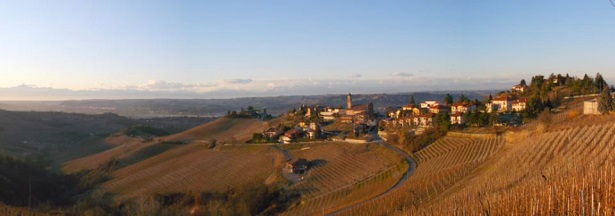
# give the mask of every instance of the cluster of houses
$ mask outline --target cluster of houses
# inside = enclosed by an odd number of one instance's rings
[[[465,114],[477,110],[489,113],[495,112],[500,113],[513,112],[522,112],[527,108],[528,98],[517,97],[518,93],[526,92],[528,85],[516,85],[512,87],[512,94],[503,94],[496,97],[484,104],[484,109],[480,109],[476,104],[468,102],[458,102],[451,104],[443,104],[437,101],[426,101],[417,106],[412,104],[403,106],[395,109],[387,109],[387,118],[380,123],[385,127],[389,126],[396,127],[428,128],[434,126],[436,115],[443,112],[449,113],[450,117],[450,123],[453,125],[461,125],[466,123]]]
[[[321,117],[325,121],[337,121],[342,123],[365,124],[374,124],[374,118],[371,117],[375,115],[373,103],[361,104],[357,105],[353,104],[352,99],[352,95],[348,93],[347,100],[347,106],[345,109],[341,107],[320,107],[322,106],[307,107],[306,117],[310,117],[317,116]]]
[[[426,101],[417,106],[412,104],[403,106],[399,109],[391,109],[387,110],[387,119],[380,122],[385,126],[401,127],[425,128],[434,126],[435,119],[437,114],[445,112],[450,114],[450,120],[452,124],[464,124],[463,114],[475,110],[476,106],[467,102],[459,102],[449,105],[442,104],[436,101]]]
[[[291,114],[301,120],[298,124],[287,130],[276,128],[270,128],[261,133],[267,140],[276,140],[282,143],[291,143],[303,138],[314,139],[320,139],[325,138],[321,126],[321,122],[336,122],[346,124],[352,124],[354,135],[364,133],[367,129],[376,125],[376,114],[374,111],[374,105],[370,102],[366,104],[354,105],[352,101],[352,95],[348,93],[347,100],[347,108],[340,107],[306,106],[301,107],[300,112],[296,112]]]
[[[525,110],[527,106],[528,99],[526,98],[517,98],[513,95],[501,95],[496,97],[490,102],[485,104],[485,111],[489,113],[494,112],[512,112],[510,111],[520,112]]]
[[[315,139],[322,138],[323,133],[321,129],[320,124],[316,122],[312,122],[302,121],[296,126],[289,129],[281,128],[276,128],[272,127],[265,130],[262,134],[265,139],[272,141],[277,141],[281,143],[290,143],[302,138]]]

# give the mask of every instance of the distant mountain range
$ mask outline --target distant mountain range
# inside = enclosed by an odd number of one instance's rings
[[[346,107],[346,94],[337,95],[280,96],[272,97],[248,97],[225,99],[132,99],[110,100],[80,100],[50,101],[36,97],[39,101],[0,101],[0,109],[26,111],[54,111],[95,114],[106,113],[115,113],[120,115],[139,118],[150,117],[185,116],[202,116],[213,117],[225,115],[228,110],[238,110],[251,106],[260,110],[267,109],[268,113],[277,115],[302,105],[316,105],[342,107]],[[442,101],[447,93],[451,93],[456,100],[463,94],[471,99],[477,99],[482,100],[490,94],[496,94],[496,90],[486,91],[461,91],[439,92],[426,92],[383,94],[353,94],[353,103],[358,104],[373,102],[376,110],[382,112],[387,107],[396,107],[408,104],[413,94],[417,103],[426,100],[435,100]],[[21,90],[31,90],[33,95],[38,94],[39,89],[34,90],[29,87],[21,87]],[[65,92],[75,92],[70,90],[55,90],[46,94]],[[4,91],[0,91],[0,97]],[[170,94],[168,98],[174,98]]]

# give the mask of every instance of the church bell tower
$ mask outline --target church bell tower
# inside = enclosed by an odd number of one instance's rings
[[[352,95],[349,93],[347,97],[347,109],[351,109],[352,107]]]

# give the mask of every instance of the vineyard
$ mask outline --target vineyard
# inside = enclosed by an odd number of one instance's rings
[[[250,119],[238,119],[220,118],[220,119],[204,124],[181,133],[160,138],[146,142],[139,138],[132,138],[124,136],[112,137],[105,138],[105,144],[114,147],[109,150],[74,160],[65,163],[63,168],[65,172],[71,173],[86,169],[93,169],[100,165],[113,160],[124,160],[131,163],[137,162],[143,160],[172,148],[180,145],[168,145],[175,143],[183,144],[190,143],[199,143],[208,142],[214,140],[219,143],[244,143],[251,138],[253,132],[257,132],[262,131],[267,123],[262,121]],[[154,149],[153,153],[149,153],[145,151]],[[279,121],[275,119],[271,121]]]
[[[297,157],[305,158],[316,163],[306,175],[304,180],[292,186],[302,194],[302,201],[300,205],[285,213],[289,215],[308,215],[318,213],[328,213],[360,202],[383,193],[397,183],[408,167],[407,163],[395,153],[379,145],[371,144],[352,144],[338,143],[317,145],[308,150],[296,150],[291,153]]]
[[[196,144],[193,144],[170,150],[163,154],[145,160],[134,165],[117,170],[113,175],[113,179],[103,185],[104,190],[115,195],[116,200],[127,200],[144,194],[198,191],[214,191],[221,192],[232,187],[254,182],[263,182],[269,177],[274,178],[278,177],[283,160],[282,156],[270,147],[266,146],[234,147],[225,147],[218,150],[207,150]]]
[[[446,137],[414,155],[418,163],[418,168],[406,183],[404,187],[389,196],[374,200],[351,211],[349,215],[397,214],[406,215],[476,215],[480,214],[511,215],[614,215],[615,202],[611,196],[615,193],[615,144],[613,140],[615,124],[612,120],[604,124],[604,120],[612,117],[588,117],[597,118],[599,123],[590,125],[584,124],[576,127],[566,126],[550,132],[526,134],[506,134],[507,138],[474,140]]]

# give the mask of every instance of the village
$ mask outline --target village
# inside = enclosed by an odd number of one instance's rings
[[[542,76],[532,77],[532,83],[529,87],[524,80],[505,91],[500,92],[494,96],[489,95],[482,101],[476,99],[472,100],[461,94],[456,101],[451,94],[446,94],[442,101],[434,100],[427,100],[420,103],[415,102],[414,95],[409,98],[409,104],[398,107],[388,107],[382,114],[375,111],[374,104],[370,102],[363,104],[353,104],[353,94],[346,95],[346,107],[323,106],[317,105],[311,106],[301,105],[299,109],[293,109],[281,115],[286,121],[268,128],[260,133],[254,133],[253,138],[249,143],[285,144],[331,141],[342,141],[350,143],[369,143],[402,131],[411,136],[419,136],[428,130],[433,129],[445,132],[452,131],[467,133],[472,133],[478,130],[489,131],[495,128],[503,129],[520,127],[526,121],[536,117],[543,111],[556,112],[567,107],[559,107],[559,101],[573,97],[565,97],[550,89],[555,88],[563,89],[565,84],[574,85],[581,83],[587,83],[580,86],[590,86],[595,85],[577,78],[551,75],[547,80]],[[227,117],[236,118],[256,118],[266,120],[272,117],[266,111],[260,112],[252,107],[238,112],[229,112]],[[291,161],[288,157],[287,170],[291,173],[304,173],[310,165],[305,159],[295,158]],[[583,102],[583,114],[592,115],[600,114],[598,99],[588,99]],[[577,88],[576,97],[596,97],[595,91],[586,91],[581,88]]]

